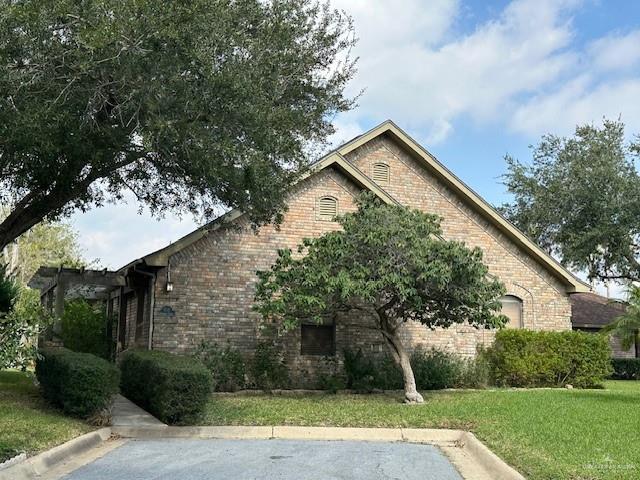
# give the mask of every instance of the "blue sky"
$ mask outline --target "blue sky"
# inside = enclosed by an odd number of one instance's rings
[[[359,72],[349,88],[350,94],[365,89],[355,110],[337,117],[334,122],[338,132],[330,140],[335,144],[353,137],[390,117],[421,143],[443,163],[491,203],[499,204],[508,199],[498,177],[505,172],[504,154],[508,153],[524,160],[530,158],[528,146],[537,142],[543,133],[570,134],[577,123],[600,123],[603,117],[622,118],[630,133],[640,133],[640,2],[633,0],[527,0],[503,1],[418,0],[333,0],[334,5],[353,15],[359,43],[355,53],[360,57]],[[193,219],[170,216],[157,221],[132,201],[127,204],[111,205],[72,217],[71,222],[78,231],[87,259],[98,258],[103,266],[116,268],[189,232],[195,225]]]

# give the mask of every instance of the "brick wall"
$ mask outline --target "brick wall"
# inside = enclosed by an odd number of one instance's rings
[[[268,268],[276,258],[276,249],[286,247],[295,248],[304,237],[312,237],[340,227],[334,222],[317,219],[317,200],[328,194],[338,199],[340,213],[355,210],[353,200],[359,189],[338,171],[328,168],[300,183],[292,193],[281,229],[267,226],[254,233],[243,218],[235,222],[235,227],[225,227],[215,231],[170,258],[170,272],[174,290],[166,293],[167,268],[158,272],[155,293],[153,348],[185,353],[191,351],[202,339],[223,344],[227,342],[250,355],[259,335],[260,317],[251,310],[256,279],[255,271]],[[567,295],[558,281],[440,182],[391,140],[381,136],[351,153],[347,159],[369,176],[375,162],[384,162],[390,166],[390,183],[382,187],[403,204],[444,216],[443,227],[445,237],[464,241],[471,246],[480,246],[485,253],[485,260],[491,271],[505,282],[509,293],[522,299],[525,328],[562,330],[570,328],[570,307]],[[478,345],[490,343],[493,332],[461,326],[431,331],[420,325],[413,324],[404,326],[403,336],[409,346],[434,346],[466,355],[473,355]],[[345,347],[362,348],[370,354],[384,354],[387,350],[378,332],[364,327],[372,325],[371,320],[353,316],[336,321],[336,350],[339,354]],[[319,371],[329,373],[341,357],[330,360],[300,355],[300,336],[299,331],[288,334],[284,339],[286,358],[292,369],[296,386],[312,386]]]

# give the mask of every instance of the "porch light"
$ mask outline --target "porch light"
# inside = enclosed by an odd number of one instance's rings
[[[168,281],[166,285],[166,291],[168,292],[172,292],[173,290],[173,283],[169,281]]]

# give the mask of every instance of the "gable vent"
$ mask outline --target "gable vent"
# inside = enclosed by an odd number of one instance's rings
[[[325,196],[320,198],[318,202],[318,218],[322,220],[332,220],[338,215],[338,210],[337,199],[329,196]]]
[[[374,163],[372,170],[372,178],[376,183],[381,184],[388,184],[390,180],[390,169],[388,165],[383,163]]]

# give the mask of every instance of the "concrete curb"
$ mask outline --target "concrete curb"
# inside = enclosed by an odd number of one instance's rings
[[[525,480],[525,477],[523,476],[494,453],[485,445],[472,433],[463,431],[460,439],[462,448],[468,451],[470,455],[480,463],[486,471],[491,472],[495,480]]]
[[[107,427],[82,435],[67,442],[7,468],[0,471],[0,480],[25,480],[32,479],[44,473],[61,462],[65,461],[70,457],[82,454],[102,443],[111,436],[111,428]]]
[[[215,426],[185,427],[113,426],[112,432],[125,438],[144,439],[183,438],[214,439],[286,439],[309,440],[343,440],[399,442],[429,444],[439,447],[451,460],[466,480],[526,480],[523,476],[496,455],[470,432],[448,429],[384,428],[303,427],[299,426]]]

